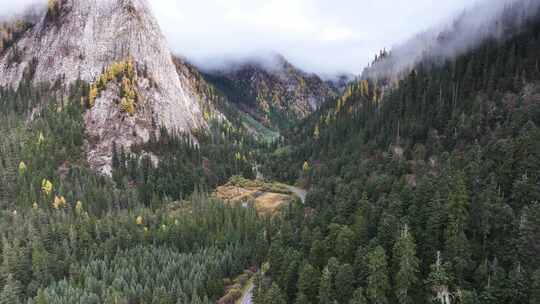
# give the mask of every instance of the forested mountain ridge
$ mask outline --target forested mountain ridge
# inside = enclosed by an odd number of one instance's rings
[[[259,278],[255,303],[275,303],[269,299],[281,297],[283,303],[537,303],[540,298],[540,249],[536,240],[540,237],[540,69],[540,9],[533,1],[517,1],[514,5],[506,7],[497,22],[507,31],[503,39],[488,37],[476,43],[474,47],[453,57],[427,56],[409,68],[398,79],[365,78],[351,84],[340,98],[326,104],[313,115],[285,134],[285,139],[267,159],[264,174],[286,181],[299,179],[311,189],[306,200],[306,208],[281,228],[280,236],[273,240],[269,251],[270,269],[266,278]],[[525,7],[528,17],[519,26],[511,16],[521,16]]]
[[[306,117],[319,108],[322,104],[336,96],[337,90],[316,75],[306,73],[295,67],[280,55],[271,55],[269,59],[254,60],[220,69],[210,70],[205,73],[206,79],[222,92],[241,109],[250,114],[266,126],[278,130],[283,129]]]

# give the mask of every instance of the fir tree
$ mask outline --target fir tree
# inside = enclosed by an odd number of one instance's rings
[[[413,291],[418,280],[419,268],[419,261],[416,255],[416,245],[407,225],[406,224],[401,233],[400,237],[394,246],[393,257],[395,261],[397,272],[395,275],[395,286],[396,290],[395,292],[397,299],[400,304],[409,304],[414,303],[413,296]]]
[[[385,304],[389,303],[388,299],[388,295],[390,291],[390,285],[388,273],[388,269],[386,253],[381,246],[377,246],[368,253],[368,264],[369,274],[367,280],[366,294],[370,302],[374,304]]]

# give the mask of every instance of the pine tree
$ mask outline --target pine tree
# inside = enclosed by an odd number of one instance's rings
[[[264,298],[264,304],[287,304],[284,294],[277,284],[273,283],[270,288],[267,292]]]
[[[513,304],[526,303],[527,295],[527,284],[524,269],[518,264],[509,274],[509,283],[510,302]]]
[[[344,264],[340,266],[335,279],[335,284],[336,298],[339,303],[346,303],[351,297],[354,289],[355,281],[353,269],[350,264]]]
[[[460,173],[455,181],[453,188],[450,192],[448,200],[448,211],[449,221],[459,227],[459,229],[465,229],[465,225],[467,222],[469,215],[469,205],[470,201],[467,189],[466,189],[464,177]]]
[[[451,264],[453,273],[458,282],[459,283],[463,283],[465,276],[471,262],[471,252],[469,242],[466,236],[464,231],[457,226],[456,227],[456,223],[451,223],[447,229],[447,237],[445,245],[445,252]]]
[[[350,263],[353,261],[355,252],[355,236],[353,231],[347,226],[345,226],[340,231],[336,240],[336,253],[339,259],[343,263]]]
[[[325,304],[333,303],[334,299],[333,280],[332,275],[328,267],[328,266],[324,268],[324,269],[321,276],[321,281],[319,285],[319,293],[318,297],[319,301],[320,304]]]
[[[368,262],[367,258],[368,254],[368,250],[367,246],[361,246],[357,248],[354,265],[355,275],[357,283],[361,286],[365,286],[369,272],[368,271]]]
[[[255,274],[253,281],[253,286],[254,284],[253,291],[253,302],[256,303],[261,303],[264,299],[264,289],[263,280],[264,282],[263,276],[260,271]]]
[[[388,267],[386,254],[384,250],[381,246],[377,246],[368,253],[368,268],[369,274],[367,280],[367,284],[366,293],[369,300],[372,304],[385,304],[389,303],[388,298],[388,294],[390,290],[390,286],[388,272]]]
[[[529,304],[535,304],[540,303],[540,269],[538,270],[537,270],[532,274],[531,281],[530,293]]]
[[[451,296],[449,286],[451,279],[447,271],[448,266],[442,262],[442,257],[439,251],[437,254],[436,262],[431,266],[431,270],[428,278],[425,283],[430,288],[433,293],[433,297],[434,301],[438,304],[451,304]]]
[[[471,254],[469,242],[465,233],[465,226],[468,220],[469,214],[469,198],[463,177],[459,175],[456,180],[454,186],[449,195],[448,210],[449,224],[448,222],[445,238],[445,252],[452,266],[452,269],[455,276],[459,283],[463,283],[465,272],[469,267]]]
[[[19,282],[15,280],[11,274],[9,274],[6,279],[2,292],[0,294],[0,304],[17,304],[21,303],[21,287]]]
[[[349,304],[368,304],[367,300],[364,294],[364,289],[361,287],[356,290],[355,290],[354,294],[352,298],[349,302]]]
[[[416,246],[413,238],[409,231],[408,227],[406,224],[400,235],[400,237],[394,246],[393,255],[395,261],[397,272],[395,275],[396,295],[397,299],[400,304],[410,304],[414,302],[412,295],[415,285],[418,280],[417,276],[419,273],[419,261],[416,255]]]
[[[298,290],[299,294],[303,295],[311,303],[316,303],[318,294],[320,278],[320,274],[310,263],[305,263],[301,270],[299,275],[298,286]]]
[[[304,294],[300,292],[299,292],[294,303],[297,304],[309,304],[314,302],[310,302],[307,296]]]
[[[41,289],[40,289],[37,294],[36,299],[36,304],[50,304],[47,301],[45,294],[45,292]]]

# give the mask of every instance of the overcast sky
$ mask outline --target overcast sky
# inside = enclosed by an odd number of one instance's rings
[[[323,74],[333,74],[343,72],[359,74],[377,51],[384,47],[388,48],[407,39],[420,31],[449,20],[453,16],[481,1],[503,1],[501,0],[195,0],[149,0],[173,51],[199,64],[214,62],[216,58],[231,57],[238,57],[268,52],[277,52],[282,54],[292,62],[307,71]],[[0,11],[3,15],[15,13],[30,2],[46,2],[46,0],[0,0]]]

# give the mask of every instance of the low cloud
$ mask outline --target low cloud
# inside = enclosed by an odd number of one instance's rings
[[[384,47],[389,48],[406,40],[415,34],[438,24],[481,2],[496,3],[504,0],[369,0],[364,1],[352,0],[329,1],[323,0],[148,0],[174,53],[185,57],[196,64],[205,67],[223,64],[224,60],[236,59],[275,52],[283,55],[294,64],[307,71],[329,76],[341,73],[360,74],[365,66],[370,62],[374,54]],[[0,16],[8,16],[19,13],[26,7],[36,4],[45,5],[47,0],[0,1]]]
[[[415,64],[424,59],[432,59],[436,61],[443,61],[448,58],[452,58],[463,53],[489,38],[504,40],[509,38],[505,26],[512,23],[516,26],[524,22],[539,10],[540,4],[539,0],[500,0],[481,3],[455,17],[428,30],[421,32],[405,42],[396,46],[392,49],[391,54],[386,60],[380,61],[366,71],[365,78],[397,77],[402,71],[406,71]]]
[[[186,57],[198,65],[205,67],[223,64],[222,58],[238,58],[271,52],[283,54],[289,61],[307,71],[329,76],[339,73],[349,73],[360,74],[376,53],[384,47],[388,48],[409,38],[418,32],[422,31],[454,16],[477,2],[469,0],[371,0],[367,1],[347,0],[333,1],[313,0],[155,0],[151,3],[161,25],[174,51]],[[492,2],[497,0],[485,0]]]
[[[46,0],[2,0],[0,3],[0,20],[9,19],[16,15],[21,15],[25,13],[28,9],[32,9],[33,7],[38,6],[42,7],[46,4]]]

